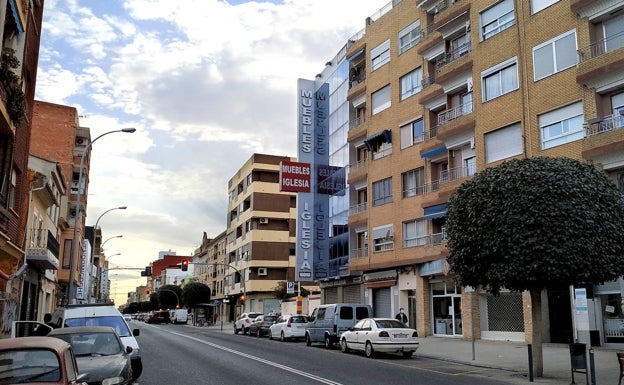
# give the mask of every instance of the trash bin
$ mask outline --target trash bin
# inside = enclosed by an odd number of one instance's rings
[[[588,385],[589,381],[586,348],[586,344],[580,343],[573,343],[569,345],[571,364],[571,370],[572,380],[571,384],[575,384],[574,377],[574,372],[584,373],[586,376],[586,382]]]

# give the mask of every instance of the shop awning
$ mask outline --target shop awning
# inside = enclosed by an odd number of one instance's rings
[[[424,213],[423,220],[427,220],[444,217],[445,215],[447,204],[445,203],[446,204],[442,204],[428,207],[424,208]]]

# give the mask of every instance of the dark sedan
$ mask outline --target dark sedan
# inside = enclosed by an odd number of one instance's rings
[[[90,384],[132,384],[132,372],[130,355],[133,347],[125,347],[119,336],[112,327],[96,326],[88,327],[72,327],[57,329],[50,332],[49,336],[61,339],[69,343],[74,351],[79,371],[85,376],[81,379]]]
[[[152,314],[147,318],[146,322],[149,323],[156,323],[160,324],[161,323],[170,324],[171,322],[170,313],[167,311],[157,311]]]
[[[269,334],[269,330],[270,326],[274,324],[278,317],[274,315],[260,315],[254,319],[250,325],[249,330],[249,334],[250,336],[254,335],[258,337]]]

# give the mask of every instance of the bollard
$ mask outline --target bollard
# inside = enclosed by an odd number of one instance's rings
[[[533,364],[532,349],[532,345],[530,344],[527,345],[528,349],[528,353],[529,367],[529,381],[532,382],[533,382]]]
[[[590,373],[591,385],[596,385],[595,365],[594,358],[594,352],[593,348],[590,348],[589,351],[590,371]]]

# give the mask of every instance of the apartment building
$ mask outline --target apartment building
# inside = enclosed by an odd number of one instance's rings
[[[5,316],[1,337],[6,337],[13,320],[40,319],[37,304],[39,297],[38,274],[40,270],[25,258],[25,251],[28,221],[28,201],[31,189],[40,186],[30,178],[34,175],[29,170],[29,152],[31,129],[31,121],[36,80],[43,8],[43,0],[30,2],[18,1],[4,2],[0,14],[3,21],[3,28],[0,34],[2,45],[0,72],[0,147],[2,151],[2,160],[0,170],[1,187],[0,194],[0,236],[2,240],[0,250],[0,308]]]
[[[612,0],[454,0],[395,0],[365,21],[365,29],[347,42],[349,121],[349,186],[350,214],[348,218],[350,253],[348,267],[350,276],[359,275],[365,300],[373,306],[376,316],[392,316],[402,307],[408,310],[409,324],[418,329],[419,334],[471,338],[473,329],[477,338],[524,341],[533,326],[525,310],[529,301],[525,294],[504,292],[496,298],[477,288],[477,292],[458,286],[445,260],[448,253],[445,244],[445,212],[448,199],[460,184],[478,171],[515,157],[564,156],[595,162],[624,192],[624,136],[624,2]],[[624,319],[621,308],[622,280],[594,287],[590,290],[588,314],[574,317],[569,287],[553,288],[543,298],[548,312],[541,327],[547,342],[572,342],[574,336],[593,345],[623,343],[621,330],[613,326]]]
[[[76,219],[76,213],[86,213],[88,191],[91,147],[89,145],[91,138],[89,128],[80,126],[77,109],[72,107],[39,101],[35,101],[32,122],[31,155],[41,157],[56,162],[59,166],[68,183],[65,195],[66,199],[62,199],[59,209],[59,266],[57,274],[60,295],[58,299],[58,304],[67,303],[69,286],[70,271],[73,271],[74,288],[78,288],[80,284],[80,267],[82,263],[82,257],[86,251],[84,242],[77,242],[73,260],[75,266],[70,270],[72,244],[74,233],[74,224],[77,225],[76,233],[79,240],[87,239],[85,235],[85,215],[80,215]],[[81,155],[87,151],[84,161],[83,170],[82,186],[78,187]],[[80,202],[77,202],[78,188],[82,189]]]
[[[261,154],[253,154],[249,159],[228,182],[228,207],[226,237],[227,264],[232,268],[228,270],[223,294],[229,305],[227,318],[232,319],[246,311],[258,311],[266,314],[281,311],[280,299],[276,298],[273,292],[279,281],[295,281],[296,199],[296,193],[279,191],[280,161],[295,161],[289,157]],[[314,282],[303,283],[308,290],[318,291],[318,285]]]
[[[214,312],[219,316],[229,314],[229,298],[226,297],[225,292],[227,277],[235,271],[228,266],[229,260],[226,245],[227,241],[226,230],[215,237],[210,239],[204,231],[201,244],[195,251],[193,255],[193,260],[194,272],[193,277],[194,281],[202,283],[209,287],[211,291],[211,303],[214,307]]]

